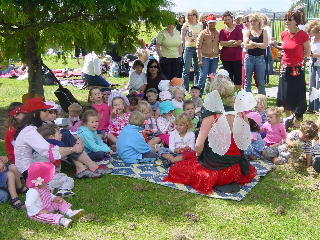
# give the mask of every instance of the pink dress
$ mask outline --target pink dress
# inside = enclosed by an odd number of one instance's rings
[[[129,120],[130,113],[124,113],[122,116],[118,115],[113,119],[111,119],[110,123],[107,129],[107,133],[111,133],[112,134],[116,137],[118,137],[119,134],[122,129],[128,124]]]

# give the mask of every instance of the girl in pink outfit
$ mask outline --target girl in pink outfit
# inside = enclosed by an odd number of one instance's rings
[[[113,145],[116,143],[119,133],[128,123],[130,114],[129,111],[129,101],[126,96],[123,95],[115,92],[116,93],[111,93],[110,97],[109,95],[108,103],[111,108],[110,123],[107,129],[107,138],[111,145]]]
[[[282,112],[280,108],[276,107],[273,107],[267,110],[267,122],[264,123],[260,129],[260,132],[266,134],[264,139],[262,140],[264,141],[266,146],[277,146],[281,144],[285,141],[286,137],[286,131],[284,123],[281,122],[281,116]]]
[[[61,225],[65,227],[68,227],[72,221],[70,218],[78,217],[83,214],[84,211],[82,209],[78,210],[71,210],[71,204],[67,202],[60,197],[53,195],[49,189],[47,183],[53,179],[55,172],[55,168],[53,164],[49,162],[37,162],[30,165],[28,169],[28,176],[26,180],[26,184],[29,188],[29,189],[26,195],[26,201],[25,203],[28,217],[33,220],[49,224],[57,225]],[[53,213],[57,211],[61,213]]]
[[[97,110],[98,114],[99,122],[98,129],[97,129],[99,134],[100,133],[103,131],[107,131],[110,121],[110,106],[109,108],[108,104],[104,103],[103,99],[103,95],[100,89],[98,88],[94,88],[89,91],[89,95],[88,100],[91,104],[91,106],[95,108]]]

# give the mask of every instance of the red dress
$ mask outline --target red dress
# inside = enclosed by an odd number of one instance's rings
[[[165,181],[183,184],[188,185],[192,187],[199,192],[205,194],[209,194],[213,192],[214,186],[218,185],[222,185],[229,184],[235,182],[239,184],[245,184],[251,182],[256,175],[256,169],[249,163],[249,171],[247,175],[244,175],[241,170],[240,164],[238,163],[220,170],[213,170],[205,168],[198,162],[198,158],[196,156],[194,151],[192,153],[184,155],[185,160],[176,163],[170,167],[168,176],[162,180]],[[240,151],[232,138],[231,144],[228,151],[225,155],[228,156],[233,155],[240,155]],[[206,149],[204,147],[204,152]]]

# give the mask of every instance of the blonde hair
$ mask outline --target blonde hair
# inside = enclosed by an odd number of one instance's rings
[[[253,13],[249,15],[249,20],[254,19],[256,19],[258,21],[260,29],[263,29],[264,25],[264,20],[261,14],[259,13]]]
[[[192,120],[189,114],[185,112],[181,113],[176,117],[175,122],[177,124],[181,124],[187,126],[188,131],[189,130],[193,128],[192,121]]]
[[[138,126],[142,126],[144,125],[144,121],[146,120],[145,116],[146,115],[139,111],[135,111],[131,112],[129,119],[129,124]]]
[[[267,116],[274,115],[278,118],[280,119],[282,114],[284,110],[282,107],[272,107],[268,109],[267,112]]]
[[[148,50],[144,49],[138,49],[136,53],[136,54],[138,57],[142,57],[149,58],[150,55]]]
[[[171,95],[175,95],[176,92],[179,91],[183,93],[184,95],[185,93],[184,88],[180,86],[173,86],[175,87],[170,87],[170,92],[173,94]]]
[[[113,98],[111,104],[111,108],[115,107],[113,105],[115,100],[117,99],[121,99],[122,102],[124,107],[124,113],[128,113],[129,111],[129,107],[126,103],[122,97],[118,96],[117,96]],[[111,113],[111,119],[114,119],[115,117],[115,115],[112,111]]]
[[[210,85],[210,92],[216,90],[218,91],[222,99],[223,103],[231,107],[234,102],[234,83],[230,80],[229,76],[224,76],[221,78],[214,78]]]
[[[266,95],[261,94],[257,94],[255,97],[256,101],[257,101],[257,105],[259,105],[263,107],[263,109],[266,109],[267,107],[267,99]]]
[[[72,103],[68,108],[68,111],[74,111],[79,113],[79,115],[82,111],[82,106],[80,104],[76,103]]]
[[[148,102],[144,100],[140,100],[138,103],[137,108],[136,106],[136,111],[138,111],[142,113],[146,114],[147,110],[151,115],[152,111],[151,106]]]
[[[206,20],[207,15],[203,13],[201,15],[200,13],[199,20],[200,22],[204,22],[202,21]]]
[[[314,28],[320,25],[319,21],[317,20],[312,20],[308,22],[306,26],[306,31],[309,35],[313,30]]]
[[[199,20],[199,16],[198,11],[194,8],[190,8],[192,9],[189,9],[187,13],[187,17],[186,22],[189,23],[189,17],[190,19],[189,15],[195,14],[197,17],[196,21],[198,22]]]

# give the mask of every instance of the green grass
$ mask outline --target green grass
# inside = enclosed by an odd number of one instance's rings
[[[0,239],[76,239],[174,239],[300,239],[320,239],[319,223],[320,215],[318,209],[320,197],[319,190],[314,191],[312,186],[320,180],[303,174],[296,173],[284,168],[279,167],[263,178],[241,202],[214,199],[177,190],[135,179],[109,175],[99,179],[89,180],[76,180],[74,190],[77,194],[69,200],[75,208],[84,208],[86,212],[85,216],[78,221],[69,229],[64,229],[35,222],[26,218],[25,212],[12,209],[7,203],[0,205]],[[22,94],[27,92],[27,82],[10,79],[0,79],[1,86],[0,91],[2,98],[0,105],[1,113],[13,101],[20,101]],[[73,87],[68,87],[80,101],[86,101],[88,90],[79,90]],[[52,92],[58,87],[45,87],[46,99],[57,100]],[[48,66],[54,68],[61,68],[66,66],[61,61],[55,62],[52,59],[48,59]],[[278,76],[272,76],[270,86],[277,86]],[[68,60],[68,66],[77,66],[74,59]],[[5,154],[3,143],[0,143],[0,154]],[[111,79],[123,84],[127,79]],[[275,99],[270,99],[269,103],[273,105]],[[72,169],[67,168],[67,172],[71,175]],[[311,114],[305,117],[310,118]]]

